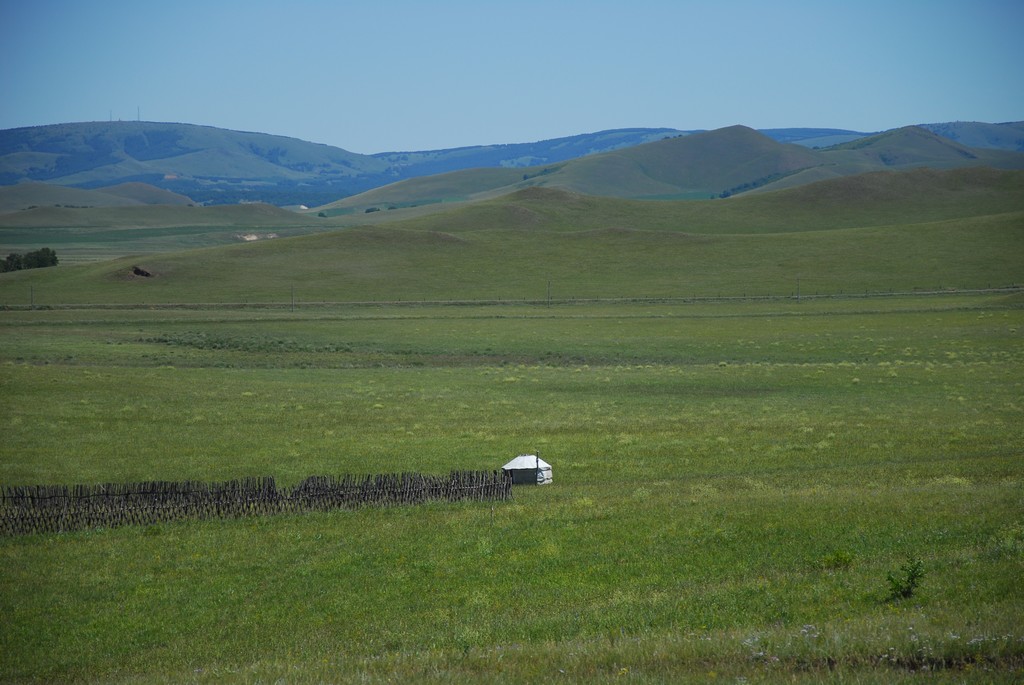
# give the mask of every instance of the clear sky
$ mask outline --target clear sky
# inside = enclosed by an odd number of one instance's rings
[[[0,0],[0,129],[54,123],[116,119],[181,122],[290,136],[363,153],[533,141],[613,128],[666,127],[688,130],[743,124],[756,128],[823,127],[876,131],[917,123],[1024,120],[1024,0],[705,0],[418,0]]]

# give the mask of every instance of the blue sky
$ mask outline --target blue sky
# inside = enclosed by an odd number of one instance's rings
[[[709,129],[738,124],[759,128],[812,126],[878,131],[910,124],[962,120],[995,122],[1024,120],[1024,0],[690,1],[433,0],[291,1],[0,0],[0,128],[114,118],[182,122],[291,136],[363,153],[533,141],[612,128],[635,127]]]

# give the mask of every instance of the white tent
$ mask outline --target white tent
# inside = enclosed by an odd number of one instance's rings
[[[502,470],[511,473],[513,484],[550,484],[552,480],[552,472],[551,465],[541,459],[536,455],[520,455],[503,466]]]

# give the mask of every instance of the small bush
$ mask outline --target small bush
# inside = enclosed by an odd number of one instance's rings
[[[902,565],[897,573],[890,572],[887,577],[890,589],[886,601],[894,601],[912,597],[925,573],[923,562],[917,558],[909,558],[906,564]]]

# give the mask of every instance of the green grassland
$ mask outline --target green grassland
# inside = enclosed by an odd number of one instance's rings
[[[44,207],[8,214],[0,214],[0,254],[20,253],[48,245],[57,251],[63,265],[107,260],[130,255],[139,255],[245,242],[247,236],[254,240],[301,235],[327,228],[319,218],[299,215],[270,205],[249,204],[245,205],[202,207],[163,205],[76,208],[66,207]]]
[[[455,202],[479,197],[514,184],[522,179],[524,172],[520,169],[492,168],[461,170],[440,174],[418,177],[380,187],[315,208],[309,212],[323,212],[329,216],[354,212],[365,213],[368,208],[385,209],[449,202]]]
[[[610,228],[579,232],[478,231],[462,234],[394,228],[360,229],[198,251],[140,256],[73,267],[12,273],[0,281],[0,304],[48,306],[95,303],[161,304],[180,303],[272,303],[309,302],[479,300],[543,300],[550,293],[553,299],[640,298],[795,295],[799,286],[803,295],[1000,287],[1020,283],[1024,251],[1023,212],[1004,215],[916,225],[801,234],[716,236]],[[133,277],[130,270],[137,264],[155,275],[151,278]]]
[[[516,489],[513,502],[361,510],[304,516],[188,523],[0,539],[0,680],[13,681],[198,682],[311,681],[666,681],[1015,682],[1024,670],[1022,454],[1024,434],[1024,303],[1019,295],[950,294],[925,297],[681,304],[318,307],[289,310],[37,310],[2,312],[0,483],[203,480],[267,474],[289,484],[311,474],[496,468],[519,452],[538,450],[556,469],[552,487]],[[911,598],[891,601],[887,579],[910,559],[921,560],[926,574]]]
[[[537,451],[555,468],[551,487],[517,488],[512,502],[446,504],[240,520],[189,522],[0,539],[0,680],[18,682],[368,682],[708,682],[1017,682],[1024,676],[1024,344],[1024,201],[1019,172],[976,170],[870,175],[735,199],[697,202],[647,202],[594,198],[543,187],[395,221],[303,236],[0,274],[0,484],[273,478],[288,486],[309,475],[496,468],[518,453]],[[919,562],[925,575],[909,593],[905,573]],[[136,263],[154,276],[131,276]]]
[[[0,186],[0,215],[23,211],[29,208],[50,207],[58,206],[68,208],[130,206],[154,204],[174,204],[187,205],[192,203],[189,198],[140,183],[127,183],[103,189],[87,190],[35,182],[26,182],[12,186]]]
[[[227,234],[234,244],[203,250],[164,252],[54,269],[0,275],[0,305],[50,305],[96,303],[291,303],[293,297],[304,302],[447,300],[538,300],[557,299],[795,295],[798,278],[804,295],[997,287],[1020,283],[1024,270],[1024,172],[972,169],[876,174],[822,182],[801,188],[727,200],[655,202],[593,197],[534,187],[506,196],[401,221],[331,230],[302,228],[303,217],[294,216],[294,231],[316,233],[292,238],[238,243],[239,226]],[[170,245],[186,246],[186,228],[152,227]],[[130,276],[136,264],[155,275],[152,279]],[[119,233],[109,228],[95,230],[100,237]],[[200,229],[195,241],[210,239]]]

